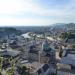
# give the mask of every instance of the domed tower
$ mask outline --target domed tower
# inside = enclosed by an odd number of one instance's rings
[[[50,46],[47,40],[47,39],[43,42],[42,46],[42,50],[46,52],[47,51],[50,49]]]

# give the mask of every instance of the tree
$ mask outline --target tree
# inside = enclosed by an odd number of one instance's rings
[[[69,35],[69,33],[65,32],[63,33],[59,36],[63,39],[67,38]]]
[[[26,66],[18,66],[18,68],[17,68],[19,73],[22,75],[29,75],[28,70]]]
[[[0,70],[2,70],[2,69],[3,57],[2,58],[0,54]]]
[[[1,75],[2,75],[1,71],[0,74]]]

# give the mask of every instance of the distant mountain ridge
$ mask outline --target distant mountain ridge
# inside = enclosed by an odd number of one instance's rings
[[[67,23],[69,24],[63,23],[56,23],[55,25],[54,23],[52,27],[55,29],[64,29],[71,30],[75,30],[75,23]]]
[[[75,27],[75,23],[57,23],[55,24],[54,24],[46,26],[19,26],[15,27],[15,28],[24,32],[32,32],[41,33],[46,32],[50,30],[51,32],[52,28],[54,30],[66,30],[67,29],[68,30],[73,29],[74,31]]]
[[[5,35],[14,33],[19,34],[22,32],[23,33],[29,32],[42,33],[47,32],[52,30],[55,31],[60,31],[64,30],[62,31],[69,30],[75,30],[75,23],[67,23],[69,24],[63,23],[58,23],[54,24],[46,26],[17,26],[9,27],[11,26],[7,27],[0,27],[0,35]]]

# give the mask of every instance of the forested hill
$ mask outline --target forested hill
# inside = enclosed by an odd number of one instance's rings
[[[20,35],[21,33],[21,31],[16,29],[17,28],[9,27],[0,27],[0,36],[3,36],[13,34]]]

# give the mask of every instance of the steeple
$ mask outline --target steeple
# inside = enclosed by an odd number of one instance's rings
[[[49,50],[50,46],[46,38],[42,45],[43,52],[44,51],[45,51]]]

